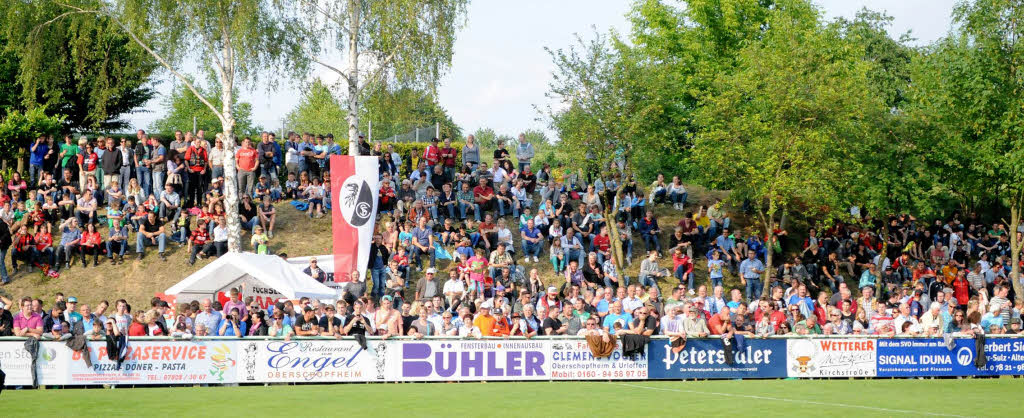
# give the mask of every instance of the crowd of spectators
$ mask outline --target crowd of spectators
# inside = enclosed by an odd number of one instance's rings
[[[60,295],[47,307],[42,299],[3,300],[0,334],[62,338],[77,328],[96,337],[113,332],[129,335],[308,336],[312,335],[507,336],[620,334],[667,335],[675,341],[711,335],[835,334],[933,336],[955,333],[1021,333],[1021,308],[1009,279],[1009,232],[1002,223],[984,225],[976,215],[955,214],[929,224],[906,214],[875,219],[852,210],[853,223],[838,223],[823,231],[809,229],[801,243],[783,229],[760,235],[734,228],[729,208],[721,203],[695,208],[678,176],[670,181],[661,175],[645,188],[618,163],[587,173],[544,165],[533,171],[534,148],[522,135],[512,151],[499,142],[490,164],[481,160],[479,146],[471,135],[460,149],[435,138],[421,155],[401,156],[390,147],[359,140],[359,153],[380,158],[379,222],[365,271],[354,271],[345,297],[331,304],[309,299],[264,307],[233,292],[229,303],[206,300],[171,307],[157,298],[147,309],[134,311],[121,299],[110,313],[106,300],[91,307]],[[139,259],[153,245],[164,259],[168,240],[187,247],[190,260],[223,254],[227,235],[222,189],[225,155],[220,137],[211,147],[202,134],[178,133],[168,146],[139,130],[136,143],[65,138],[61,147],[42,137],[32,145],[28,179],[12,173],[0,198],[0,260],[10,252],[13,271],[35,266],[67,269],[78,259],[84,268],[102,258],[119,264],[132,241]],[[269,132],[255,144],[247,137],[235,154],[240,201],[238,211],[252,251],[267,253],[275,229],[276,203],[285,199],[314,218],[330,211],[329,156],[341,153],[331,136],[289,134],[282,144]],[[634,263],[634,238],[643,248],[635,280],[625,273]],[[307,274],[322,282],[330,277],[312,261]],[[663,229],[656,212],[678,220]],[[768,251],[780,262],[766,273]],[[9,281],[5,265],[0,263],[3,282]]]

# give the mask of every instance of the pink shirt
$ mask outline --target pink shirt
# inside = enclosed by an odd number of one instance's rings
[[[22,312],[18,312],[13,321],[13,327],[17,329],[29,329],[42,328],[42,317],[38,314],[33,312],[30,317],[26,318]]]
[[[239,311],[239,317],[245,317],[247,313],[247,309],[246,304],[242,301],[238,301],[236,302],[230,300],[224,304],[222,314],[225,316],[229,315],[232,309],[237,308]]]
[[[488,262],[484,257],[474,256],[466,260],[470,268],[470,276],[471,280],[479,282],[483,282],[485,277],[486,268],[488,264]]]

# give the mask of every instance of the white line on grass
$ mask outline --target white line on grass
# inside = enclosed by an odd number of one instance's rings
[[[893,409],[878,407],[827,402],[808,400],[781,398],[764,396],[702,391],[681,389],[653,387],[633,384],[607,382],[610,384],[628,387],[652,390],[709,395],[776,401],[835,407],[852,408],[871,410],[882,412],[906,414],[916,414],[932,416],[959,417],[966,417],[961,415],[909,410]]]

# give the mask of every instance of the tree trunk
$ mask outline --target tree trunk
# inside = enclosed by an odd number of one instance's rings
[[[615,259],[620,271],[624,270],[626,266],[623,246],[619,236],[619,230],[614,217],[614,210],[609,210],[609,205],[605,205],[606,210],[605,210],[604,214],[609,233],[612,255]]]
[[[1018,236],[1018,229],[1020,225],[1021,209],[1021,198],[1016,198],[1011,204],[1010,236],[1011,242],[1011,273],[1010,277],[1011,283],[1015,292],[1015,298],[1017,302],[1024,301],[1024,287],[1019,280],[1020,268],[1020,257],[1021,249],[1024,243]]]
[[[17,172],[21,173],[25,173],[25,156],[27,155],[27,151],[24,147],[20,147],[17,155],[16,160],[17,165],[16,166]]]
[[[876,268],[880,275],[884,272],[884,261],[887,257],[887,251],[889,234],[888,231],[888,225],[884,225],[881,229],[882,246],[879,252],[878,260],[876,263]]]
[[[765,267],[763,283],[763,295],[771,295],[771,280],[773,267],[774,241],[774,237],[773,232],[775,228],[775,223],[773,214],[769,213],[764,224],[766,228],[766,252]]]
[[[225,208],[228,232],[228,252],[241,252],[241,226],[238,214],[238,194],[235,158],[235,151],[236,143],[233,132],[235,122],[232,111],[233,97],[233,85],[230,80],[226,80],[222,78],[222,125],[225,154],[223,161],[224,173],[224,186]]]
[[[347,87],[348,100],[347,101],[347,115],[349,143],[348,149],[349,149],[348,155],[353,156],[359,155],[358,150],[358,130],[359,122],[358,118],[359,102],[359,76],[358,72],[359,64],[359,47],[358,43],[359,23],[361,11],[359,1],[351,1],[348,9],[349,13],[348,64]]]

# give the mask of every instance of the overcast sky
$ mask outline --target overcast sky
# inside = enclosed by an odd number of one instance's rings
[[[510,1],[476,0],[469,5],[467,26],[458,34],[451,71],[444,77],[438,91],[438,100],[466,134],[484,126],[493,128],[500,134],[513,135],[525,129],[535,128],[550,131],[533,106],[546,104],[545,92],[554,67],[543,47],[564,48],[572,44],[576,33],[590,38],[594,29],[605,32],[612,28],[623,33],[630,31],[625,15],[631,2],[626,0],[524,0]],[[953,0],[817,0],[829,19],[836,17],[851,17],[862,7],[883,11],[894,17],[891,33],[894,37],[910,30],[917,44],[926,44],[945,35],[949,29]],[[255,122],[267,129],[279,130],[284,115],[297,104],[300,95],[299,88],[287,85],[273,92],[259,90],[243,93],[242,99],[253,104]],[[161,98],[169,89],[172,81],[169,77],[158,86],[159,96],[147,105],[149,112],[132,115],[129,119],[137,128],[144,128],[161,116]],[[319,70],[316,74],[330,81],[336,80],[329,72]]]

